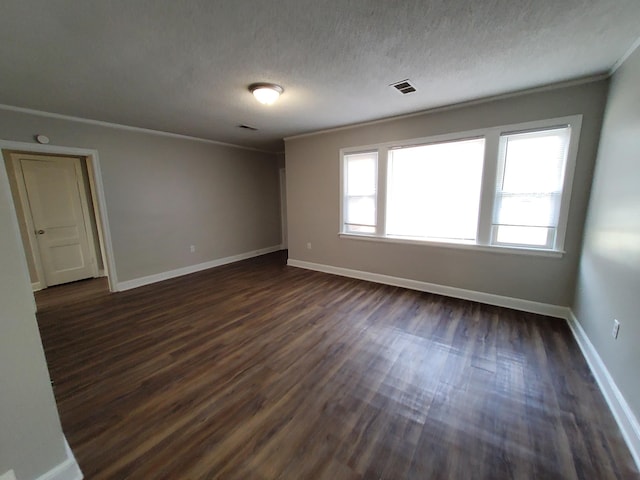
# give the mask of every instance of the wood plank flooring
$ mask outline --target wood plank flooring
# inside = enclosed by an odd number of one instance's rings
[[[48,289],[37,294],[38,319],[65,434],[87,479],[534,479],[623,479],[640,478],[615,423],[564,321],[475,303],[287,267],[280,252],[121,293],[107,294],[105,280],[94,280]]]

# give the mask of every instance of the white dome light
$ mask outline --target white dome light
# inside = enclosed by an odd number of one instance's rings
[[[278,99],[280,95],[285,90],[280,86],[275,84],[265,83],[256,83],[249,86],[249,89],[260,103],[267,105],[271,105]]]

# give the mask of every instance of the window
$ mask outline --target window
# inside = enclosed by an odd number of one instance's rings
[[[492,243],[552,248],[555,242],[560,210],[565,168],[570,136],[570,127],[564,127],[559,129],[500,135],[499,164],[492,230]]]
[[[572,178],[581,123],[581,115],[557,119],[505,126],[428,138],[342,150],[342,212],[340,234],[383,241],[449,245],[465,248],[498,249],[523,252],[538,251],[560,254],[563,248]]]
[[[388,164],[387,217],[386,231],[388,235],[445,239],[476,240],[484,150],[484,139],[474,139],[403,148],[389,151]]]
[[[378,152],[366,152],[345,155],[344,160],[344,228],[345,232],[362,233],[376,233],[377,172]]]

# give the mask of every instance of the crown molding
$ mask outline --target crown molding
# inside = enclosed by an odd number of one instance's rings
[[[274,152],[246,146],[218,141],[204,138],[139,127],[78,117],[15,106],[4,104],[0,104],[0,110],[10,111],[15,112],[50,118],[64,120],[110,128],[149,134],[179,139],[202,142],[221,146],[265,153],[274,154]]]
[[[635,51],[640,45],[640,37],[638,37],[635,42],[631,45],[624,55],[613,65],[609,73],[611,77],[622,65]]]
[[[600,81],[610,78],[610,72],[606,72],[593,75],[522,90],[480,98],[472,100],[432,108],[411,113],[388,117],[370,121],[355,123],[337,127],[304,133],[283,138],[286,141],[308,137],[352,129],[410,118],[438,113],[482,104],[515,97],[576,86]]]

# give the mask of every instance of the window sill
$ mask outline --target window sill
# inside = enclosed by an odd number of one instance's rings
[[[339,232],[338,236],[345,239],[397,244],[416,245],[432,247],[468,250],[488,252],[502,254],[510,254],[557,258],[562,258],[566,252],[557,250],[541,249],[522,247],[487,245],[480,245],[473,243],[468,243],[461,241],[456,243],[452,242],[445,242],[429,240],[419,240],[410,238],[394,237],[386,237],[362,234],[347,233]]]

